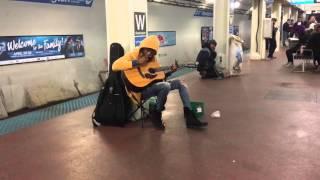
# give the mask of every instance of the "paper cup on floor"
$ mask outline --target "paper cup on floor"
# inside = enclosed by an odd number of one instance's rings
[[[220,118],[221,116],[221,114],[219,110],[214,112],[211,114],[212,119],[213,118]]]

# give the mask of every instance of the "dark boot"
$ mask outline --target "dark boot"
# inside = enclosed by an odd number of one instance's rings
[[[187,129],[188,128],[199,128],[207,126],[209,124],[206,122],[202,122],[196,118],[192,111],[189,108],[185,107],[184,108],[184,116],[186,120]]]
[[[203,70],[199,72],[199,73],[201,77],[201,79],[206,79],[207,77],[207,72]]]
[[[151,117],[150,117],[154,127],[158,129],[162,129],[161,130],[165,129],[165,127],[162,121],[162,113],[157,111],[153,111],[152,113],[151,111]]]

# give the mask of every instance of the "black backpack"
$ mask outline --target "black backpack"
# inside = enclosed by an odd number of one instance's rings
[[[100,125],[107,126],[118,126],[123,127],[128,121],[128,116],[130,105],[129,97],[127,96],[124,85],[122,81],[119,73],[112,72],[109,76],[105,83],[103,88],[100,91],[95,109],[92,116],[93,125],[96,126]]]
[[[104,85],[100,91],[95,109],[92,115],[92,121],[94,126],[102,125],[107,126],[119,126],[123,127],[128,122],[128,115],[130,111],[130,100],[126,93],[125,86],[122,80],[121,76],[121,72],[113,72],[111,68],[114,61],[123,56],[124,52],[123,47],[118,43],[112,43],[110,47],[110,64],[109,75]]]

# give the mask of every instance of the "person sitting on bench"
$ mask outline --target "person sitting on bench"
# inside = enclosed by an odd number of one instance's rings
[[[301,47],[302,46],[303,46],[307,45],[311,34],[311,32],[305,32],[307,33],[303,34],[299,37],[299,42],[293,47],[287,50],[286,49],[286,54],[288,61],[288,63],[284,66],[288,67],[292,67],[293,65],[293,54],[297,52]]]
[[[316,71],[320,71],[320,39],[320,24],[316,24],[314,27],[314,31],[311,35],[309,39],[309,41],[306,48],[308,49],[312,49],[314,58],[314,63],[317,69],[316,70]]]

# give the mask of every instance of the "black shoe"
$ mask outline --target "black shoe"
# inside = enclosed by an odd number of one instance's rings
[[[157,111],[155,111],[151,113],[151,120],[152,122],[154,127],[158,129],[164,130],[165,128],[165,127],[162,121],[162,113]]]
[[[184,108],[184,116],[186,120],[187,129],[188,128],[201,128],[206,126],[209,124],[206,122],[202,122],[195,117],[195,116],[189,108],[185,107]]]
[[[200,71],[199,73],[201,77],[201,79],[206,79],[207,78],[207,74],[206,71]]]

